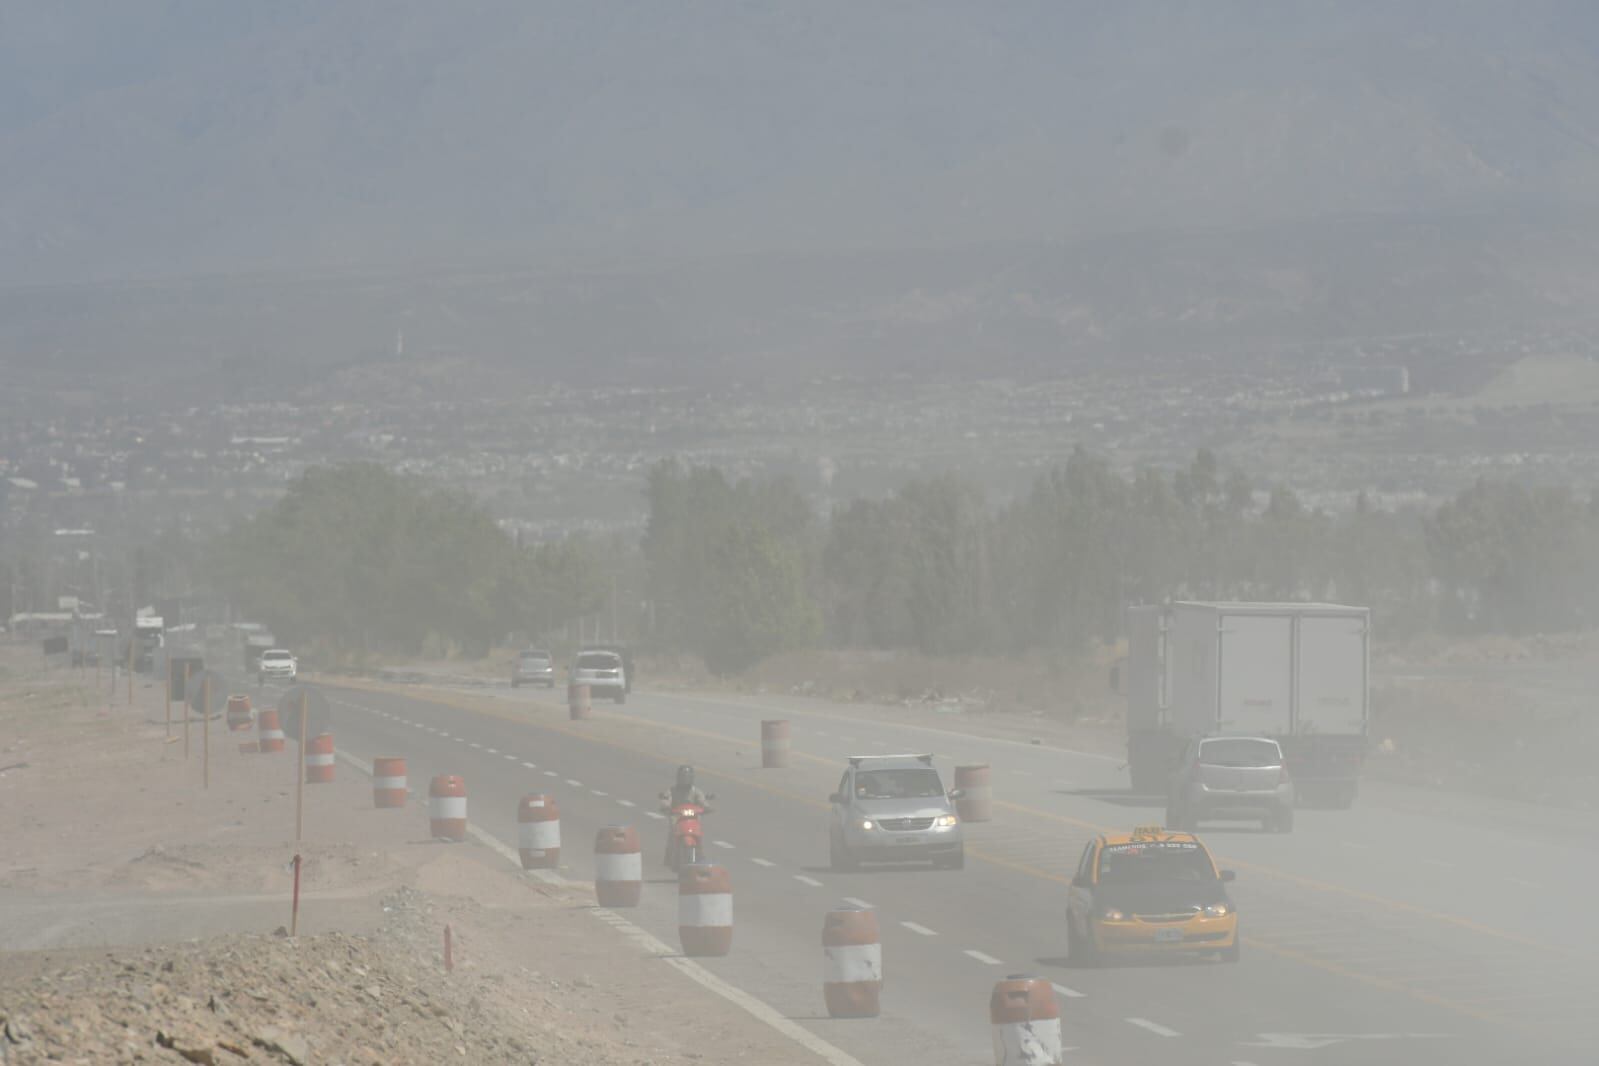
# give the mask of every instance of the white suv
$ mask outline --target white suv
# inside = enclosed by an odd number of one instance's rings
[[[275,680],[294,681],[297,676],[297,659],[290,651],[283,649],[268,649],[260,655],[258,675],[260,681]]]
[[[621,657],[614,652],[591,650],[581,652],[577,657],[571,676],[572,684],[588,686],[593,698],[612,698],[618,705],[626,702],[626,680],[624,667]]]

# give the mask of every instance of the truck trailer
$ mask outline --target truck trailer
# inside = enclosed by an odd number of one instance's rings
[[[1299,798],[1345,809],[1354,802],[1366,747],[1369,706],[1369,608],[1318,603],[1180,602],[1129,608],[1127,676],[1128,764],[1134,792],[1165,793],[1183,748],[1194,737],[1217,735],[1263,736],[1279,741]]]

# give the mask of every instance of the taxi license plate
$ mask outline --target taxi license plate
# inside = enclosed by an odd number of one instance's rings
[[[1180,929],[1161,929],[1154,932],[1154,940],[1161,943],[1180,942],[1183,938],[1183,931]]]

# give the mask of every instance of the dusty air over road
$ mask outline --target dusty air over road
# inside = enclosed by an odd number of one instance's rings
[[[975,1066],[1489,1066],[1588,1062],[1599,965],[1599,773],[1599,334],[1587,309],[1598,281],[1599,16],[1580,4],[1266,2],[571,5],[524,3],[55,4],[21,0],[0,21],[0,1059],[1,1063]]]

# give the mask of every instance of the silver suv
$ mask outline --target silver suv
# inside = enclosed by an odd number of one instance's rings
[[[511,683],[512,687],[516,688],[523,684],[537,684],[553,689],[555,684],[555,671],[551,654],[547,651],[536,649],[529,649],[521,653],[513,672]]]
[[[836,793],[832,794],[829,832],[831,865],[834,870],[852,870],[862,861],[882,862],[931,861],[936,867],[958,869],[964,865],[963,830],[952,801],[960,796],[959,790],[946,793],[930,755],[851,756]]]
[[[1278,832],[1292,832],[1295,796],[1279,744],[1273,739],[1256,737],[1208,737],[1191,740],[1168,798],[1166,826],[1193,832],[1202,819],[1260,820],[1266,829]]]

